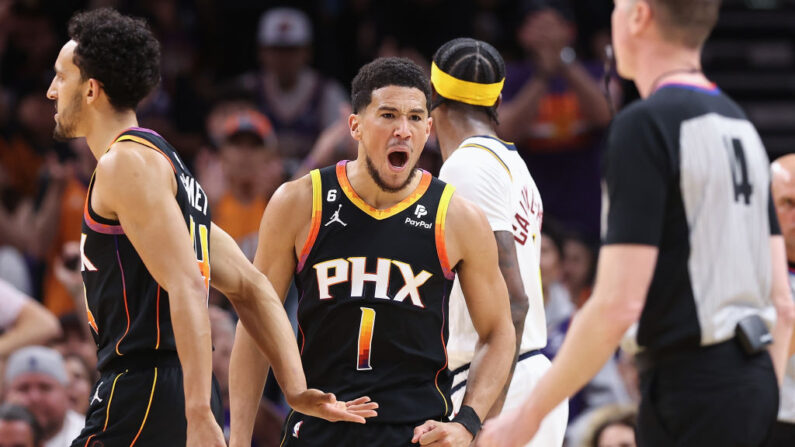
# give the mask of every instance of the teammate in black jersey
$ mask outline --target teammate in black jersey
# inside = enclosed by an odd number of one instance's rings
[[[486,425],[477,445],[487,447],[512,447],[526,444],[549,411],[588,382],[615,351],[621,339],[633,323],[638,323],[627,348],[637,351],[641,398],[638,413],[637,444],[644,447],[761,446],[775,421],[778,397],[775,373],[781,378],[786,362],[794,309],[787,281],[785,248],[768,190],[770,179],[766,153],[759,135],[739,106],[705,77],[701,70],[701,48],[718,19],[720,0],[615,0],[611,24],[618,74],[633,81],[643,99],[626,107],[613,121],[607,141],[604,172],[603,238],[593,295],[577,314],[552,365],[520,409],[505,413]]]
[[[332,425],[300,413],[292,413],[285,424],[283,446],[408,446],[413,444],[467,446],[501,389],[510,368],[515,338],[508,308],[507,290],[498,268],[496,244],[482,211],[453,193],[453,188],[414,167],[431,131],[429,79],[416,64],[405,59],[385,58],[366,64],[352,81],[353,114],[349,117],[350,134],[358,143],[358,159],[320,170],[279,188],[263,216],[255,265],[268,275],[283,298],[294,275],[299,289],[299,343],[309,385],[323,385],[340,397],[366,394],[379,403],[379,416],[362,426],[344,423]],[[463,410],[451,422],[450,383],[446,354],[448,296],[454,275],[458,274],[480,342],[472,364]],[[232,355],[231,405],[233,446],[249,446],[257,399],[265,379],[267,363],[245,332],[239,329]]]
[[[63,46],[55,63],[55,76],[47,94],[56,104],[54,137],[62,139],[85,137],[98,162],[86,199],[81,247],[89,322],[97,344],[101,379],[96,383],[84,430],[72,446],[225,446],[219,424],[220,397],[211,374],[211,343],[206,301],[210,283],[231,299],[246,326],[271,360],[290,404],[325,418],[362,422],[373,412],[365,398],[348,405],[316,389],[307,390],[296,345],[287,317],[267,278],[252,267],[229,236],[212,224],[205,194],[169,143],[153,131],[137,127],[135,107],[159,81],[159,45],[143,22],[106,9],[75,15],[69,23],[70,41]]]

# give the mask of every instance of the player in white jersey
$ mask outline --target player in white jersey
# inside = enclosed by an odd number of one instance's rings
[[[551,363],[540,351],[546,344],[547,336],[539,266],[543,209],[540,194],[524,162],[513,144],[496,138],[497,110],[505,72],[503,59],[491,45],[474,39],[460,38],[445,43],[436,53],[433,60],[431,80],[434,90],[432,114],[444,161],[439,178],[457,187],[457,193],[478,205],[486,215],[498,244],[500,268],[509,290],[512,317],[517,336],[517,360],[512,378],[506,385],[503,395],[488,415],[496,415],[502,408],[509,409],[519,405],[533,389],[538,379]],[[456,280],[450,299],[450,329],[448,347],[449,368],[454,372],[452,399],[457,410],[463,396],[478,337],[467,310],[460,284]],[[546,419],[537,438],[528,445],[548,447],[561,446],[564,437],[569,407],[564,402]]]
[[[785,240],[787,257],[789,264],[789,284],[795,297],[795,154],[790,154],[777,159],[771,166],[771,186],[773,198],[782,232]],[[786,372],[780,387],[780,403],[777,423],[773,429],[768,447],[785,446],[795,445],[795,355],[790,355],[786,368]],[[794,342],[790,342],[790,354],[795,346]]]

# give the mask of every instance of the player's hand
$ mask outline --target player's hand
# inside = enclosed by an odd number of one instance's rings
[[[221,429],[210,410],[208,410],[187,418],[187,440],[186,445],[190,446],[213,447],[226,447],[226,441]]]
[[[470,445],[473,439],[472,435],[463,425],[453,422],[446,423],[432,420],[429,420],[414,429],[414,435],[411,442],[424,446],[437,447],[466,447]]]
[[[371,401],[369,397],[362,397],[348,402],[342,401],[337,401],[335,395],[331,393],[325,393],[316,389],[309,389],[301,393],[288,399],[288,403],[296,411],[303,414],[320,418],[333,422],[342,421],[352,422],[364,424],[366,418],[377,416],[377,412],[378,404]]]
[[[475,442],[475,447],[519,447],[524,445],[531,440],[536,433],[540,424],[538,421],[521,417],[520,409],[518,408],[503,413],[493,419],[486,421]]]

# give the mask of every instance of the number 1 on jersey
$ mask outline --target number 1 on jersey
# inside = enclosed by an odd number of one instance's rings
[[[362,314],[361,319],[358,342],[358,349],[357,370],[371,370],[370,357],[373,331],[375,316],[375,312],[373,308],[361,307]]]

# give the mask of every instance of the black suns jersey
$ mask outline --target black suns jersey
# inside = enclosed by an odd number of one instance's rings
[[[449,396],[451,383],[447,366],[446,343],[448,336],[448,300],[454,277],[448,262],[444,240],[445,216],[454,188],[422,171],[422,178],[414,192],[401,202],[385,210],[378,210],[365,203],[352,188],[346,174],[346,160],[334,166],[312,171],[313,205],[311,230],[298,261],[296,279],[299,292],[298,317],[299,329],[298,342],[309,386],[336,393],[338,399],[347,400],[366,395],[380,404],[376,421],[386,423],[410,423],[449,416],[452,410]]]
[[[119,222],[103,218],[92,210],[93,177],[87,193],[83,216],[81,243],[82,270],[89,323],[98,347],[98,369],[102,370],[114,359],[130,354],[143,355],[156,351],[177,351],[171,320],[168,293],[160,287],[151,275],[128,238]],[[177,183],[176,200],[181,210],[196,251],[199,268],[209,291],[210,271],[209,247],[211,223],[210,212],[205,193],[178,156],[174,148],[158,134],[148,129],[131,128],[119,135],[113,142],[132,141],[152,149],[165,156],[173,168]],[[156,220],[150,225],[160,225]]]

